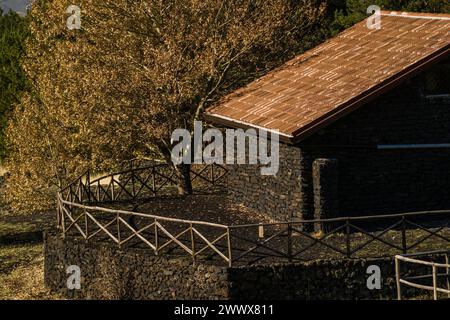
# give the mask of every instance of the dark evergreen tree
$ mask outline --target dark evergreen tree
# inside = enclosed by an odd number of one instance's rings
[[[14,105],[20,101],[21,94],[25,88],[26,84],[26,77],[21,67],[20,60],[24,52],[24,43],[28,33],[26,19],[11,11],[6,14],[0,9],[0,159],[3,159],[6,154],[6,145],[4,131],[7,124],[8,115]]]
[[[450,2],[439,0],[330,0],[330,10],[334,10],[334,19],[331,25],[331,33],[333,35],[342,30],[349,27],[367,17],[367,8],[371,5],[378,5],[382,10],[386,10],[414,12],[445,13],[450,13]]]

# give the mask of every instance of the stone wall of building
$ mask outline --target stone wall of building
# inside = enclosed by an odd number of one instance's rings
[[[276,176],[265,176],[261,174],[261,168],[257,165],[228,165],[229,171],[227,178],[227,186],[231,196],[231,200],[237,203],[241,203],[248,207],[266,214],[275,220],[282,221],[292,217],[301,215],[303,209],[301,200],[303,192],[301,181],[301,156],[300,149],[292,146],[288,146],[280,143],[280,151],[279,169]]]
[[[176,257],[168,255],[158,256],[152,255],[150,250],[127,249],[122,251],[111,245],[93,242],[88,243],[70,236],[64,240],[56,232],[48,232],[44,237],[45,249],[45,283],[51,289],[69,298],[84,299],[182,299],[223,299],[227,300],[256,299],[269,300],[295,299],[304,300],[337,299],[396,299],[395,271],[393,258],[366,259],[319,260],[311,262],[275,264],[235,267],[215,266],[202,262],[193,263],[189,257]],[[81,290],[68,290],[67,285],[68,275],[65,270],[72,265],[79,265],[81,273]],[[379,266],[381,273],[381,288],[370,290],[367,285],[367,280],[371,275],[367,271],[371,265]],[[410,288],[403,288],[403,296],[411,297],[424,292]],[[415,275],[430,273],[428,268],[419,267],[418,269],[410,268],[408,272]],[[442,257],[435,256],[434,261],[442,262]]]
[[[314,202],[314,220],[336,218],[339,209],[338,198],[338,161],[335,159],[316,159],[313,164],[313,172]],[[330,230],[324,230],[322,225],[318,224],[316,227],[316,231],[332,231]]]

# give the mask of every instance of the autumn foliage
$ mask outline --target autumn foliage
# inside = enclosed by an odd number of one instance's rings
[[[324,1],[304,0],[135,0],[77,0],[81,10],[81,30],[68,30],[66,24],[66,9],[73,1],[59,0],[36,0],[30,18],[31,36],[27,43],[24,69],[30,80],[30,90],[24,96],[16,109],[8,129],[11,155],[7,162],[11,173],[8,184],[11,203],[19,209],[35,210],[47,208],[53,203],[56,190],[87,168],[99,171],[111,171],[129,159],[169,160],[171,147],[170,136],[175,128],[192,128],[195,119],[200,119],[205,108],[230,91],[260,76],[303,50],[314,42],[313,31],[323,17],[325,9]]]

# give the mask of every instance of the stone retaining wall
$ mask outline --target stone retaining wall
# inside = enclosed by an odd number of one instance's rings
[[[374,259],[328,260],[300,263],[234,267],[214,266],[199,262],[194,265],[189,257],[157,256],[152,255],[150,250],[127,249],[123,251],[112,245],[93,243],[86,244],[84,240],[69,237],[64,240],[54,231],[46,233],[44,237],[45,247],[45,283],[52,290],[70,298],[89,299],[260,299],[297,299],[301,300],[336,299],[396,299],[396,291],[394,263],[393,258]],[[66,272],[67,266],[78,265],[81,271],[81,290],[67,290],[67,280],[69,276]],[[367,286],[367,268],[371,265],[377,265],[381,271],[381,289],[369,290]],[[413,296],[419,292],[414,289],[403,289],[405,296]],[[424,274],[424,269],[414,271]]]
[[[44,237],[45,261],[45,280],[46,286],[59,293],[70,298],[89,299],[225,299],[228,295],[227,279],[226,269],[202,264],[193,265],[192,260],[185,257],[167,259],[165,256],[153,256],[150,250],[127,249],[124,253],[116,247],[104,244],[89,243],[72,237],[62,240],[60,235],[53,232],[47,232]],[[68,290],[66,284],[69,276],[66,272],[67,267],[72,265],[79,266],[81,273],[81,290]]]

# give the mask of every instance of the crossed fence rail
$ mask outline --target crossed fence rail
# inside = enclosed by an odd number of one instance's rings
[[[105,203],[122,202],[136,202],[170,193],[170,188],[176,185],[173,169],[167,165],[153,165],[139,168],[134,168],[95,179],[91,181],[88,171],[59,192],[57,198],[58,224],[64,237],[74,232],[88,241],[94,238],[100,238],[115,242],[120,248],[142,246],[153,251],[155,255],[166,254],[187,254],[194,260],[208,260],[225,263],[230,266],[238,264],[252,264],[263,260],[286,261],[302,261],[320,258],[341,257],[352,258],[366,256],[390,256],[400,253],[404,254],[423,250],[421,246],[430,240],[434,241],[434,248],[448,248],[450,241],[449,221],[450,211],[437,211],[358,217],[347,217],[331,219],[308,220],[244,225],[230,225],[166,217],[132,211],[118,210],[105,207]],[[226,168],[216,165],[209,165],[193,169],[192,180],[202,181],[208,187],[221,183],[226,172]],[[315,234],[307,231],[317,224],[323,225],[327,233]],[[440,222],[429,227],[430,220]],[[383,226],[377,230],[373,230],[374,225]]]
[[[155,164],[126,170],[115,173],[105,175],[92,180],[90,170],[84,173],[69,184],[59,192],[66,201],[81,203],[98,203],[143,200],[167,193],[168,189],[173,188],[177,186],[176,173],[172,166],[165,164]],[[215,185],[221,182],[228,171],[224,166],[213,164],[214,165],[192,166],[191,175],[191,182],[201,181],[200,185]]]

